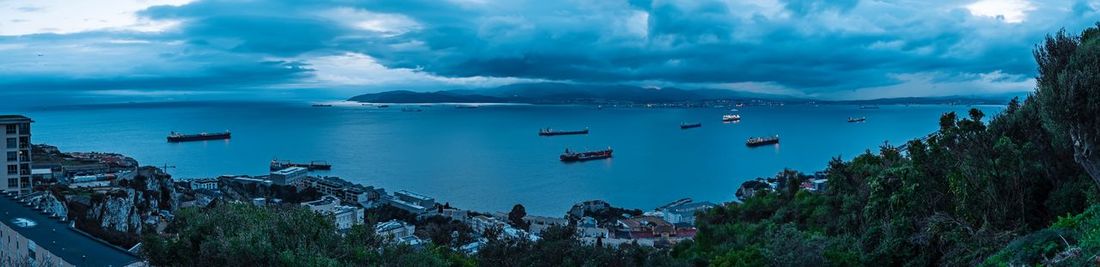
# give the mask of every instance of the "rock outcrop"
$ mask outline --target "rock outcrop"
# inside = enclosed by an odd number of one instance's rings
[[[40,192],[33,195],[28,198],[32,205],[43,210],[48,213],[61,218],[68,218],[68,209],[62,201],[50,191],[46,191],[44,192]]]

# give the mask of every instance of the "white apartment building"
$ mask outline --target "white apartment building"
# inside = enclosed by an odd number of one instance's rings
[[[0,115],[0,155],[2,155],[4,168],[0,172],[0,190],[7,192],[17,192],[23,194],[31,192],[33,186],[31,178],[32,174],[31,147],[31,132],[30,125],[33,121],[29,118],[19,115]]]

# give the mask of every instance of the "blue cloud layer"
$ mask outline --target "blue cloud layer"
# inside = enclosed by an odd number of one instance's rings
[[[363,84],[361,88],[410,87],[421,83],[446,85],[452,78],[470,78],[532,80],[732,88],[763,84],[804,95],[840,98],[899,94],[924,95],[981,93],[1028,90],[1025,82],[1035,74],[1030,50],[1047,33],[1065,27],[1073,31],[1100,21],[1096,2],[1029,2],[1024,21],[1012,24],[1002,18],[976,15],[958,1],[836,1],[792,0],[754,3],[708,0],[550,1],[430,0],[386,1],[199,1],[179,6],[155,6],[137,13],[142,18],[155,21],[177,21],[180,25],[165,31],[145,33],[113,29],[64,34],[38,34],[0,37],[0,52],[8,61],[0,63],[0,85],[8,90],[206,90],[327,87],[313,63],[318,58],[345,55],[365,55],[386,69],[408,69],[425,78],[385,84]],[[355,83],[330,86],[357,87]]]

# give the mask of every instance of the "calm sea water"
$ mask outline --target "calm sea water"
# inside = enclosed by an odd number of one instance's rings
[[[599,109],[577,106],[483,106],[474,110],[442,106],[420,107],[423,112],[403,112],[399,104],[387,109],[352,106],[314,108],[305,103],[212,103],[145,104],[16,110],[35,119],[33,142],[53,144],[65,151],[99,151],[125,153],[148,165],[173,165],[169,172],[180,178],[210,177],[225,174],[265,174],[272,158],[300,161],[323,160],[335,165],[333,171],[321,173],[393,191],[404,189],[432,196],[456,206],[487,211],[505,211],[518,202],[524,204],[530,213],[556,216],[565,212],[574,202],[600,198],[620,206],[647,209],[684,197],[717,202],[731,201],[740,182],[757,177],[771,176],[785,168],[811,172],[823,169],[832,157],[850,158],[869,149],[874,150],[885,141],[895,144],[935,131],[940,114],[949,111],[966,112],[967,106],[887,106],[867,111],[854,106],[820,105],[789,105],[782,107],[740,107],[743,122],[723,125],[719,118],[729,110],[709,108],[685,109]],[[233,132],[233,140],[170,144],[164,140],[169,131],[194,132],[228,130]],[[614,147],[614,159],[567,164],[557,160],[564,148],[598,149]],[[589,127],[592,134],[579,136],[538,137],[537,132],[542,126],[565,130]],[[780,134],[780,145],[749,148],[743,144],[748,137]],[[681,131],[680,122],[701,122],[703,127]],[[866,123],[846,123],[848,116],[867,116]],[[1002,107],[979,107],[992,117]]]

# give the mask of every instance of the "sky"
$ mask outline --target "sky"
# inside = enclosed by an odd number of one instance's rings
[[[548,1],[514,0],[273,0],[269,1],[151,0],[0,0],[0,98],[27,99],[177,99],[195,97],[218,99],[298,97],[342,97],[388,90],[426,91],[488,88],[516,83],[557,82],[580,84],[620,84],[659,88],[710,88],[824,99],[866,99],[887,97],[1020,94],[1033,90],[1035,70],[1031,50],[1047,34],[1063,28],[1073,33],[1100,22],[1100,0],[1039,1],[1035,0],[742,0],[570,0]]]

